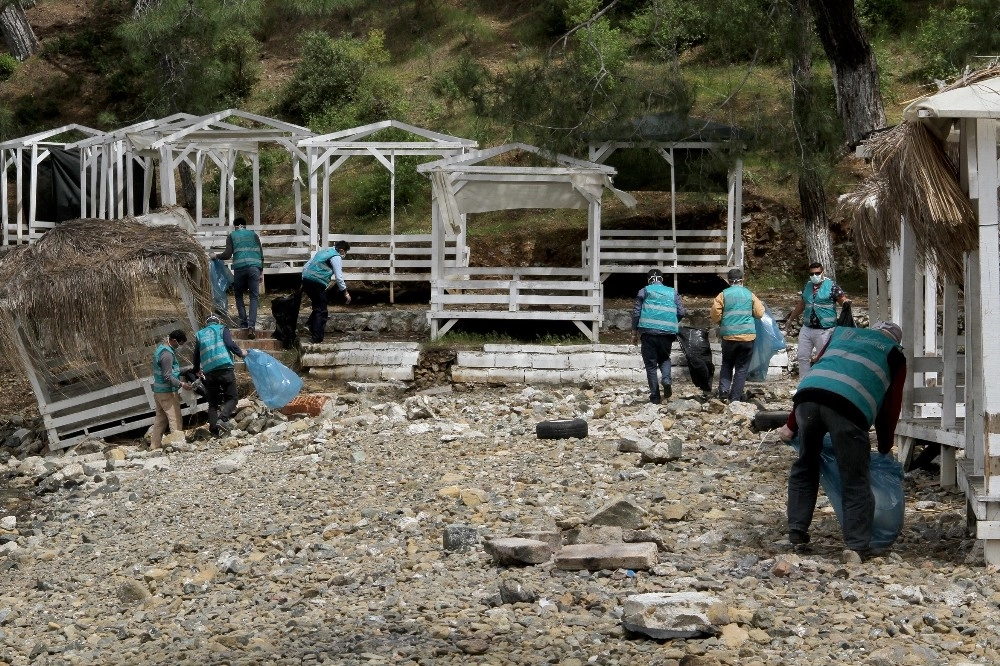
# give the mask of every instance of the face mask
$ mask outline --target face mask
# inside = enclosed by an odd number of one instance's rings
[[[817,274],[819,275],[810,275],[810,279],[813,284],[818,284],[822,282],[823,278],[822,274]]]

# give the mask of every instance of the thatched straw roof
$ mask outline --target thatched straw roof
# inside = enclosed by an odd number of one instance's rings
[[[172,303],[181,320],[202,319],[212,305],[206,253],[189,233],[172,226],[151,227],[132,220],[81,219],[60,223],[32,245],[14,247],[0,259],[0,353],[18,359],[18,343],[14,327],[22,328],[21,342],[26,342],[35,364],[53,356],[95,364],[101,373],[119,381],[136,374],[134,347],[145,345],[152,339],[153,320],[145,313],[150,302],[160,298]]]
[[[841,211],[853,222],[854,238],[862,261],[876,268],[888,268],[890,250],[900,243],[900,220],[904,220],[914,232],[918,260],[927,265],[934,265],[954,282],[961,283],[964,278],[963,255],[978,248],[978,228],[974,210],[959,181],[958,169],[949,157],[942,140],[921,122],[904,122],[890,130],[873,135],[867,142],[873,173],[854,191],[841,198]],[[941,91],[962,87],[999,75],[1000,67],[991,67],[964,77]]]

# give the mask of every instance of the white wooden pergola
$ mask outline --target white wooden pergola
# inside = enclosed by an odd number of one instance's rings
[[[916,260],[914,231],[906,224],[902,225],[900,247],[894,252],[888,276],[870,271],[870,318],[891,318],[901,324],[910,371],[900,423],[896,430],[897,450],[905,461],[916,438],[941,444],[941,484],[960,486],[965,492],[979,538],[984,540],[986,563],[1000,565],[1000,384],[994,381],[1000,374],[1000,279],[1000,247],[998,199],[998,124],[1000,120],[1000,76],[917,100],[904,111],[907,122],[922,122],[957,149],[962,185],[975,212],[979,231],[979,249],[965,254],[965,284],[955,284],[931,267],[920,266]],[[959,310],[965,310],[965,335],[958,335]]]
[[[240,157],[249,160],[252,166],[253,190],[253,227],[260,227],[260,171],[259,152],[262,144],[277,144],[292,156],[297,227],[302,224],[300,167],[305,157],[297,147],[298,142],[315,134],[306,128],[236,109],[201,116],[179,113],[165,118],[141,122],[102,136],[78,142],[75,147],[81,151],[84,172],[81,176],[81,216],[111,219],[149,213],[154,170],[158,170],[160,201],[164,206],[177,205],[177,168],[186,163],[194,173],[196,190],[195,221],[198,228],[226,225],[235,215],[235,170]],[[207,216],[202,205],[206,168],[211,163],[218,168],[219,204],[216,216]],[[145,178],[142,194],[131,191],[132,171],[136,164],[143,166]]]
[[[396,158],[404,156],[434,156],[445,157],[463,154],[478,147],[476,141],[442,134],[394,120],[386,120],[379,122],[301,140],[298,145],[305,151],[309,181],[310,221],[321,219],[320,225],[311,224],[310,246],[312,250],[330,244],[330,213],[329,190],[331,175],[353,156],[372,157],[390,172],[390,237],[395,235]],[[399,130],[417,138],[414,140],[379,140],[371,137],[387,129]]]
[[[727,203],[727,226],[724,241],[724,253],[719,253],[721,246],[717,239],[677,229],[676,210],[676,151],[687,150],[721,151],[739,139],[735,128],[712,121],[671,114],[657,114],[639,118],[599,138],[590,139],[588,146],[589,160],[602,165],[619,149],[644,149],[654,151],[666,161],[670,168],[671,224],[669,231],[659,241],[659,253],[641,266],[632,257],[643,250],[628,243],[619,241],[626,254],[620,263],[610,256],[605,262],[605,272],[612,272],[618,263],[622,269],[641,269],[656,266],[666,273],[710,273],[723,274],[733,267],[743,268],[742,220],[743,216],[743,159],[737,154],[733,156],[728,172]],[[613,248],[617,242],[613,239],[602,239],[603,243]],[[622,237],[642,237],[644,232],[632,232]],[[696,257],[712,252],[710,260],[702,261]]]
[[[0,222],[2,226],[2,245],[28,243],[36,239],[55,224],[55,220],[41,220],[37,219],[38,198],[37,183],[39,166],[50,157],[50,149],[71,150],[78,139],[69,142],[57,141],[60,136],[75,133],[99,139],[104,136],[104,132],[78,124],[71,124],[0,143]],[[13,166],[15,173],[15,188],[13,215],[9,205],[10,201],[8,172]],[[30,154],[30,163],[25,174],[24,161],[25,154]],[[23,197],[26,183],[30,187],[27,203]]]
[[[632,197],[613,188],[610,178],[615,172],[614,168],[543,151],[537,147],[516,143],[447,158],[418,166],[418,172],[430,174],[433,190],[431,296],[429,318],[432,340],[442,336],[460,319],[524,319],[541,321],[570,320],[593,341],[597,342],[603,315],[603,291],[599,273],[599,248],[594,250],[595,260],[578,268],[541,267],[473,267],[449,264],[445,258],[445,239],[448,234],[466,239],[467,214],[526,208],[560,208],[588,210],[588,239],[599,238],[601,222],[601,200],[605,189],[611,189],[627,206],[636,204]],[[554,166],[494,166],[483,163],[517,150],[545,158]]]

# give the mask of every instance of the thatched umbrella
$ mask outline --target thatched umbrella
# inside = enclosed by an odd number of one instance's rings
[[[151,302],[161,298],[172,304],[180,319],[201,321],[212,305],[206,253],[189,233],[173,226],[151,227],[132,220],[83,219],[63,222],[43,235],[35,244],[15,247],[0,258],[0,352],[17,359],[21,343],[37,364],[47,358],[60,357],[64,363],[80,366],[95,364],[94,371],[116,381],[149,373],[149,363],[140,363],[136,353],[152,341],[154,324],[144,313]]]
[[[978,228],[975,213],[959,182],[958,169],[948,155],[943,142],[921,122],[904,122],[889,130],[874,135],[866,142],[871,159],[872,174],[853,192],[841,198],[841,210],[851,221],[861,260],[876,268],[887,268],[889,263],[889,250],[900,243],[900,222],[905,221],[914,231],[917,257],[925,265],[935,265],[956,284],[964,280],[964,254],[978,248]],[[1000,74],[1000,67],[990,67],[965,77],[939,92],[966,86]]]

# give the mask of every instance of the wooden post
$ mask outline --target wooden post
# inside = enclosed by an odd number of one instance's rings
[[[953,430],[956,426],[958,366],[957,352],[958,348],[957,332],[958,312],[959,305],[957,285],[945,276],[943,290],[942,354],[943,358],[942,385],[942,405],[941,428],[945,430]],[[953,487],[957,483],[956,450],[951,447],[941,447],[940,482],[942,486]]]

